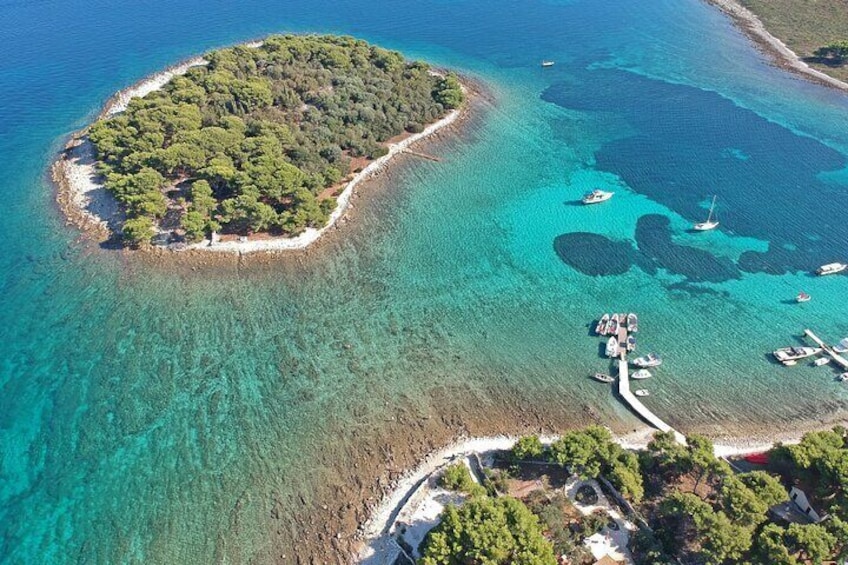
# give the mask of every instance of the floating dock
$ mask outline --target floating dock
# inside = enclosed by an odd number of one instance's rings
[[[809,329],[805,329],[804,334],[822,348],[822,351],[829,356],[844,369],[848,370],[848,360],[847,360],[836,352],[833,348],[824,342]]]
[[[639,415],[642,419],[663,432],[672,432],[678,443],[686,444],[685,436],[674,429],[651,411],[630,391],[629,370],[626,358],[624,353],[622,353],[619,362],[619,371],[618,390],[620,395],[629,405],[631,409]]]

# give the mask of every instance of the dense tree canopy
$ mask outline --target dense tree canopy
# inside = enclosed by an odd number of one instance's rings
[[[124,113],[96,122],[88,132],[108,187],[125,206],[132,230],[124,230],[129,240],[143,241],[170,210],[178,212],[188,240],[199,239],[207,232],[222,229],[240,233],[268,230],[289,235],[324,225],[336,202],[319,198],[324,188],[334,185],[349,172],[352,157],[377,158],[386,152],[384,142],[405,131],[417,132],[463,102],[463,93],[456,77],[435,75],[425,63],[404,61],[401,55],[349,37],[285,35],[267,38],[260,47],[237,46],[206,54],[208,64],[192,68],[183,76],[174,78],[160,90],[132,100]]]
[[[537,517],[521,502],[511,497],[493,498],[482,496],[472,498],[460,507],[448,506],[442,515],[442,522],[428,534],[420,564],[425,565],[504,565],[511,564],[534,565],[555,565],[556,561],[551,544],[542,535]]]

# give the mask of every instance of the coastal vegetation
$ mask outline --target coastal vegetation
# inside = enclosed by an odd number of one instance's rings
[[[741,4],[758,16],[768,31],[783,42],[808,64],[825,73],[842,80],[848,80],[848,68],[842,66],[844,55],[836,56],[838,52],[829,48],[838,46],[848,40],[848,13],[842,0],[818,0],[811,2],[800,0],[738,0]]]
[[[635,563],[648,565],[681,563],[704,564],[761,563],[793,565],[848,558],[848,437],[844,428],[806,434],[797,445],[776,445],[757,469],[736,467],[714,455],[713,445],[707,438],[695,434],[687,436],[685,445],[677,442],[673,433],[657,432],[645,449],[635,452],[621,448],[606,429],[594,426],[568,433],[546,447],[537,436],[522,437],[502,459],[505,468],[497,475],[488,470],[482,487],[474,481],[464,463],[446,468],[440,485],[467,494],[464,504],[446,507],[440,524],[424,540],[421,563],[428,565],[444,564],[553,563],[554,556],[564,556],[568,563],[594,563],[594,559],[582,540],[612,527],[613,516],[602,510],[578,512],[573,505],[582,501],[592,507],[598,503],[592,488],[566,496],[566,483],[595,479],[610,500],[621,500],[619,511],[637,525],[629,537],[629,549]],[[788,495],[792,487],[802,488],[823,519],[795,508]],[[497,476],[501,486],[490,489],[491,476]]]
[[[401,55],[349,37],[284,35],[269,37],[258,47],[237,46],[207,53],[205,65],[195,66],[152,93],[130,101],[125,112],[97,121],[88,131],[105,184],[125,208],[127,219],[122,231],[126,241],[134,246],[149,241],[157,230],[172,225],[187,241],[198,241],[211,232],[242,234],[265,232],[281,235],[295,235],[310,227],[323,227],[336,204],[332,189],[353,172],[387,152],[386,141],[405,133],[417,133],[463,103],[463,90],[455,76],[436,73],[425,63],[405,61]]]

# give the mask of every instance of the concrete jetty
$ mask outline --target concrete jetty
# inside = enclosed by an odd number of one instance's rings
[[[823,352],[828,355],[838,364],[845,369],[848,369],[848,360],[847,360],[836,352],[833,348],[824,342],[809,329],[805,329],[804,334],[813,341],[820,347],[821,347]]]
[[[685,436],[674,429],[651,411],[630,391],[629,370],[626,358],[624,352],[622,352],[619,362],[619,368],[618,391],[620,396],[629,404],[630,408],[644,420],[654,427],[664,432],[673,432],[675,439],[682,444],[686,444]]]

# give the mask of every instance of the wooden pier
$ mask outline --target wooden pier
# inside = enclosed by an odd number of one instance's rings
[[[818,346],[822,348],[822,351],[832,358],[835,362],[848,371],[848,360],[847,360],[836,352],[833,348],[824,342],[809,329],[805,329],[803,333],[818,345]]]
[[[664,432],[673,432],[675,438],[677,442],[686,445],[685,437],[666,423],[645,406],[630,390],[629,370],[625,352],[621,352],[619,362],[618,393],[627,402],[631,409],[652,426]]]

